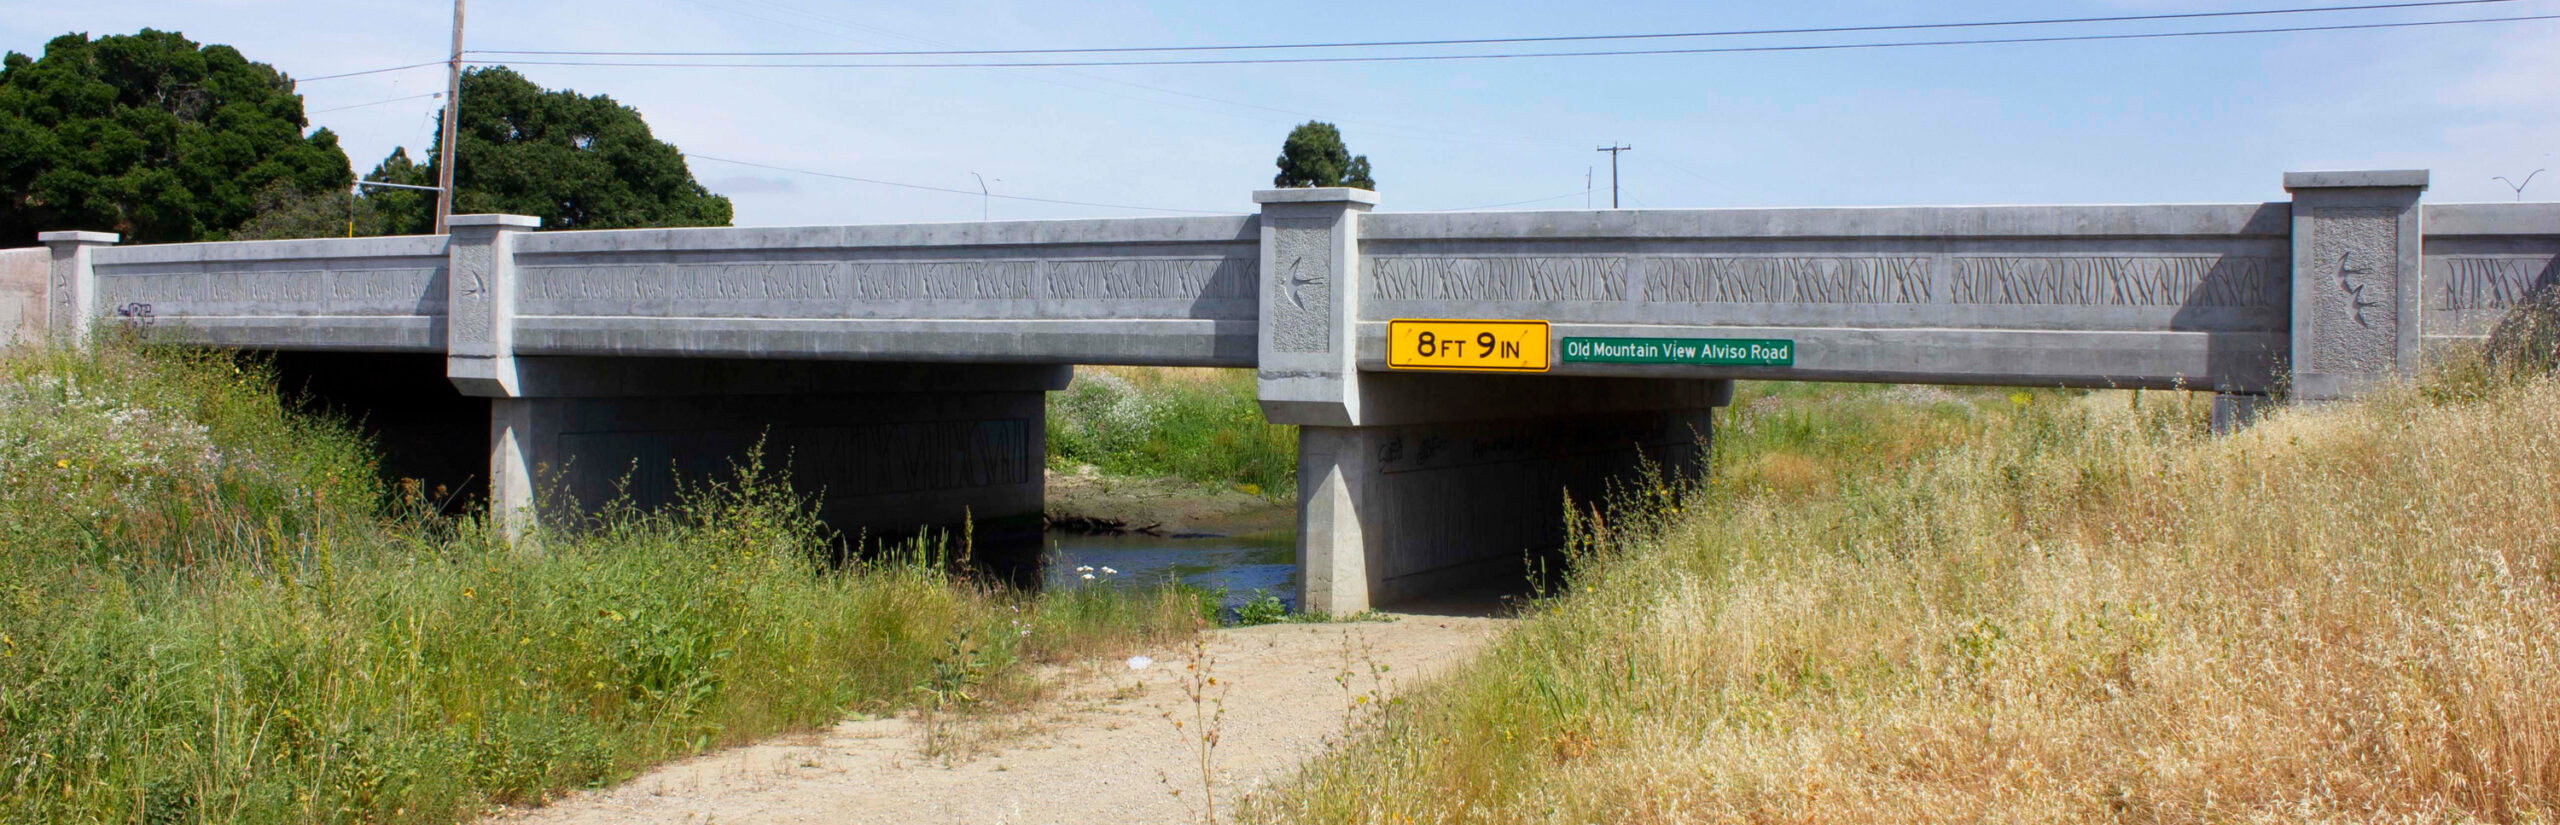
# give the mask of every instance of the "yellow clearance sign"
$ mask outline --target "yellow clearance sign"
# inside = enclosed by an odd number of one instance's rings
[[[1391,369],[1514,372],[1542,372],[1550,369],[1551,351],[1550,328],[1546,321],[1490,320],[1399,319],[1388,322],[1388,363]]]

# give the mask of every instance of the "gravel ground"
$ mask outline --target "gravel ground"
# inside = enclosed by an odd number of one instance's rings
[[[845,722],[826,732],[781,739],[662,766],[619,787],[572,795],[544,808],[501,812],[493,823],[1143,823],[1199,821],[1203,794],[1196,710],[1220,712],[1210,782],[1222,812],[1236,796],[1287,778],[1296,765],[1342,740],[1347,725],[1377,702],[1468,657],[1500,630],[1502,619],[1399,614],[1386,622],[1275,625],[1208,632],[1203,645],[1214,700],[1195,707],[1185,688],[1193,679],[1194,647],[1148,651],[1149,665],[1134,670],[1128,662],[1093,663],[1048,674],[1063,685],[1057,697],[1030,709],[937,728],[940,755],[927,755],[925,726],[911,717]]]

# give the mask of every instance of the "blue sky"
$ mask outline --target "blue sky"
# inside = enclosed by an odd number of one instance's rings
[[[2497,177],[2553,166],[2525,192],[2527,201],[2560,199],[2560,21],[2364,32],[1892,50],[1356,65],[1023,69],[667,69],[519,66],[539,84],[609,95],[642,111],[658,136],[690,152],[849,175],[974,190],[978,172],[996,193],[1197,210],[1250,212],[1249,191],[1268,185],[1281,136],[1309,116],[1333,121],[1375,166],[1385,210],[1433,210],[1552,198],[1511,208],[1582,208],[1585,173],[1596,170],[1592,204],[1607,206],[1607,142],[1626,143],[1621,186],[1627,207],[2278,201],[2285,170],[2424,167],[2435,171],[2431,202],[2512,200]],[[471,48],[702,50],[1013,48],[1590,34],[2081,16],[2315,5],[2317,0],[1919,3],[1628,4],[1053,2],[1021,0],[845,3],[816,0],[576,0],[482,3],[468,17]],[[228,45],[300,77],[441,59],[449,41],[449,3],[294,0],[119,0],[113,3],[25,3],[0,18],[0,48],[32,53],[61,32],[126,33],[148,26]],[[890,188],[696,160],[695,176],[736,201],[739,225],[977,220],[980,197]],[[313,114],[314,124],[335,129],[361,172],[397,146],[424,147],[439,100],[419,99]],[[440,67],[304,84],[311,111],[442,90]],[[2356,21],[2560,13],[2560,0],[2355,15]],[[1163,214],[998,200],[982,206],[997,219]],[[2140,30],[2255,27],[2347,19],[2309,15],[2140,25]]]

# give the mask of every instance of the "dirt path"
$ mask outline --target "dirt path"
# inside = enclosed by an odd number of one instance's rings
[[[1153,663],[1139,670],[1117,661],[1061,675],[1072,684],[1061,698],[958,735],[989,737],[949,760],[925,756],[920,725],[905,718],[842,723],[831,731],[741,748],[662,767],[614,789],[577,794],[545,808],[502,815],[495,821],[530,823],[1149,823],[1193,821],[1202,784],[1193,706],[1183,686],[1194,651],[1187,647],[1147,652]],[[1285,778],[1299,762],[1327,747],[1344,729],[1347,705],[1358,709],[1461,660],[1491,638],[1502,622],[1494,619],[1407,615],[1390,622],[1267,626],[1210,632],[1205,647],[1224,710],[1214,755],[1215,787],[1222,811],[1238,794]],[[1186,720],[1178,731],[1167,714]]]

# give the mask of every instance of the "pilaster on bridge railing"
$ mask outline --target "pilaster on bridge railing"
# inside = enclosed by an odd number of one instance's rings
[[[37,240],[49,248],[51,258],[47,277],[48,333],[57,339],[75,341],[80,340],[103,309],[98,306],[98,291],[91,259],[93,250],[115,244],[121,239],[117,233],[89,231],[50,231],[39,233]]]

